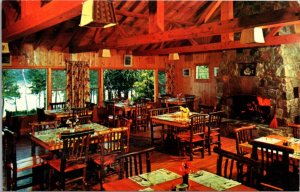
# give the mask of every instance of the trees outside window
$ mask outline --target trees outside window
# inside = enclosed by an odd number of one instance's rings
[[[90,70],[90,102],[93,103],[97,104],[98,102],[98,71],[96,70]]]
[[[51,101],[54,102],[62,102],[66,101],[66,83],[67,79],[66,74],[66,70],[52,70],[52,96]]]
[[[5,110],[16,112],[16,114],[25,114],[34,113],[37,107],[44,107],[46,99],[46,69],[2,69],[2,75],[3,79],[2,80],[2,96],[3,94],[2,103],[3,101],[2,109],[2,113],[5,117]]]

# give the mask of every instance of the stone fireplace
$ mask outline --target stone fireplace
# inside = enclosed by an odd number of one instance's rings
[[[299,89],[300,83],[300,55],[299,57],[300,48],[300,44],[288,44],[279,46],[258,48],[224,51],[222,61],[219,68],[219,73],[217,79],[217,98],[219,103],[225,111],[228,117],[235,118],[234,100],[231,98],[236,98],[239,96],[244,96],[259,97],[270,101],[269,109],[266,111],[271,119],[276,114],[279,125],[284,125],[289,122],[294,122],[299,123],[300,109]],[[243,66],[251,63],[256,65],[254,75],[250,76],[241,76],[241,70],[245,68]]]

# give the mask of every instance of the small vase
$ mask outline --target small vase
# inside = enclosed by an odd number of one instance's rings
[[[184,174],[182,177],[182,183],[185,184],[189,185],[188,180],[189,178],[189,174]]]

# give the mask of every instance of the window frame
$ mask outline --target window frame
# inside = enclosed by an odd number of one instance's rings
[[[195,75],[195,81],[207,82],[211,82],[212,78],[213,80],[211,72],[211,67],[209,63],[198,63],[196,64],[195,65],[195,73],[194,71]],[[208,79],[198,79],[197,76],[197,71],[198,73],[197,67],[199,66],[208,66]]]

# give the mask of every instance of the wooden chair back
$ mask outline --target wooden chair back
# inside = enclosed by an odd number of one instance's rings
[[[208,131],[207,133],[208,141],[208,152],[210,156],[211,154],[211,145],[216,144],[219,146],[217,147],[221,147],[221,135],[220,137],[221,127],[222,117],[224,113],[223,111],[216,111],[218,112],[213,112],[209,113]]]
[[[261,185],[266,186],[269,188],[277,190],[285,190],[287,191],[292,190],[299,189],[299,173],[293,175],[290,171],[289,167],[290,163],[290,159],[289,156],[294,153],[294,149],[280,145],[276,145],[264,142],[261,142],[253,139],[250,143],[252,146],[252,151],[251,158],[255,160],[259,160],[261,165],[262,171],[263,171],[261,175],[262,180],[261,181]],[[294,186],[296,182],[298,186]]]
[[[78,116],[79,117],[84,116],[88,116],[88,108],[84,107],[85,108],[72,108],[72,116],[74,117]]]
[[[234,129],[236,138],[236,146],[237,154],[239,154],[243,155],[247,154],[247,152],[242,150],[244,149],[243,148],[239,146],[239,144],[251,141],[253,138],[253,131],[256,130],[256,125],[251,125],[249,126],[245,126],[238,128]]]
[[[117,110],[115,105],[115,101],[107,101],[105,102],[106,108],[106,110],[108,117],[109,126],[115,127],[116,125],[117,119],[118,113],[117,115]]]
[[[58,126],[57,121],[48,121],[44,122],[36,122],[30,123],[31,127],[31,133],[34,134],[35,132],[48,130],[49,129],[56,129]]]
[[[296,138],[300,139],[300,124],[290,123],[287,125],[291,128],[292,128],[293,137]]]
[[[49,103],[50,107],[51,110],[58,109],[64,109],[66,105],[66,102],[58,102],[54,103]]]
[[[37,117],[39,122],[46,121],[46,116],[44,110],[44,108],[37,108]]]
[[[217,175],[221,176],[226,178],[235,180],[247,186],[258,188],[260,187],[260,173],[261,171],[259,162],[248,157],[239,155],[222,149],[218,147],[214,147],[213,151],[218,154],[217,163]]]
[[[209,125],[210,131],[216,130],[220,129],[222,120],[222,115],[223,117],[224,113],[223,111],[216,111],[218,112],[213,112],[209,113]]]
[[[28,187],[38,183],[40,184],[43,182],[41,177],[43,172],[42,167],[43,163],[43,159],[38,156],[32,156],[17,160],[17,134],[5,127],[3,130],[4,135],[3,136],[3,149],[4,161],[4,165],[6,172],[6,191],[14,191]],[[18,181],[27,180],[25,179],[31,178],[31,183],[22,182],[18,184]],[[31,172],[28,170],[32,170]]]
[[[168,109],[168,113],[172,113],[180,111],[180,106],[173,106],[166,108]]]
[[[99,106],[97,107],[98,123],[102,125],[107,125],[108,114],[106,108],[107,107]]]
[[[133,122],[133,126],[134,126],[136,130],[139,130],[139,128],[143,127],[145,131],[148,126],[148,110],[146,104],[142,103],[137,103],[135,109],[132,113]]]
[[[119,156],[118,156],[117,160],[118,159],[120,163],[120,168],[119,179],[123,179],[125,175],[126,179],[127,178],[132,176],[141,174],[144,172],[151,172],[151,153],[156,149],[153,147],[139,151],[123,154]]]
[[[94,132],[94,130],[87,130],[83,131],[70,133],[61,133],[61,140],[63,140],[63,146],[61,160],[61,165],[60,172],[64,172],[67,164],[82,162],[86,163],[88,159],[88,154],[90,141],[90,137]]]
[[[193,95],[186,95],[185,98],[186,103],[186,107],[188,107],[190,111],[194,111],[194,102],[195,96]]]

